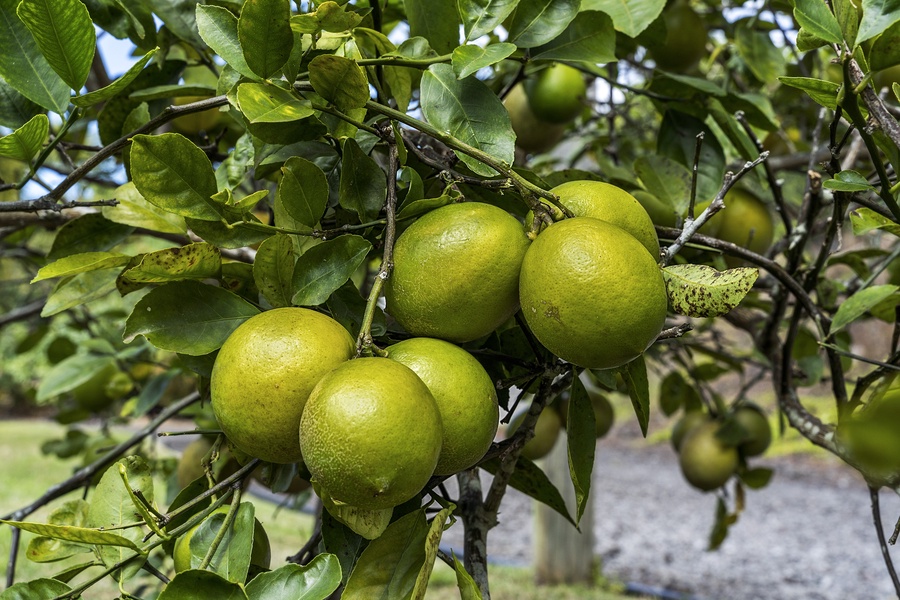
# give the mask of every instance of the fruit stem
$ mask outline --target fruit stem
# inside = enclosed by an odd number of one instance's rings
[[[217,550],[231,526],[235,518],[239,508],[242,494],[240,484],[236,483],[232,486],[233,494],[229,508],[224,520],[215,537],[209,547],[207,552],[198,568],[199,569],[205,569],[210,565]]]

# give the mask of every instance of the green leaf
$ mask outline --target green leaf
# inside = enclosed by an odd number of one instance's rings
[[[404,516],[390,525],[380,537],[372,541],[363,552],[348,580],[342,596],[343,600],[387,600],[410,597],[414,588],[418,574],[425,561],[425,542],[429,530],[425,517],[424,509],[419,509]]]
[[[160,594],[157,600],[196,600],[201,597],[212,598],[219,600],[249,600],[241,585],[227,580],[215,573],[207,570],[187,570],[176,575]]]
[[[175,133],[167,133],[159,135],[139,135],[134,137],[130,153],[132,179],[137,190],[148,202],[177,215],[203,220],[218,221],[222,218],[222,210],[211,198],[217,191],[215,176],[211,163],[204,151],[182,135]]]
[[[169,248],[144,254],[136,264],[123,271],[116,285],[132,288],[136,284],[159,283],[189,279],[200,280],[217,277],[222,269],[221,253],[217,247],[204,242],[198,242],[181,247]]]
[[[380,537],[390,524],[394,508],[380,509],[366,509],[344,504],[335,503],[327,493],[319,487],[317,482],[314,478],[311,482],[316,493],[322,500],[325,511],[331,515],[335,520],[346,526],[354,533],[369,541]],[[342,564],[345,557],[341,556]],[[344,571],[349,575],[349,570]]]
[[[740,304],[755,282],[759,274],[758,269],[754,268],[744,267],[720,271],[706,265],[684,264],[668,266],[662,270],[670,305],[676,313],[693,317],[712,317],[724,315]]]
[[[31,283],[54,278],[73,275],[84,272],[121,266],[128,263],[130,256],[111,252],[87,252],[61,258],[41,268],[33,279]]]
[[[900,21],[900,4],[892,0],[862,0],[863,12],[856,38],[856,43],[860,44],[881,34],[894,24]]]
[[[155,55],[160,48],[156,47],[148,52],[132,66],[120,77],[108,85],[104,87],[82,95],[73,97],[72,102],[75,106],[83,108],[95,105],[114,97],[127,88],[130,83],[140,74],[144,67]]]
[[[344,112],[363,107],[370,98],[367,78],[364,71],[355,61],[340,56],[324,54],[315,57],[309,64],[309,80],[316,93]]]
[[[475,73],[482,68],[492,65],[506,58],[515,52],[517,48],[514,44],[504,43],[494,43],[484,47],[476,45],[463,45],[454,49],[452,55],[452,65],[458,79],[463,79]]]
[[[152,10],[166,26],[168,30],[180,39],[186,41],[192,46],[198,48],[202,47],[202,41],[197,32],[197,25],[195,17],[196,2],[189,0],[142,0],[141,4]],[[121,2],[134,8],[135,3],[124,0],[116,0],[117,3]],[[151,21],[148,25],[153,26]]]
[[[339,33],[350,30],[358,26],[363,20],[362,16],[331,0],[327,0],[318,5],[314,12],[291,16],[291,27],[295,32],[315,35],[323,31],[334,33]]]
[[[900,64],[900,23],[895,23],[872,42],[871,48],[867,54],[870,70],[875,72]]]
[[[612,20],[606,13],[595,11],[582,11],[571,21],[564,31],[548,43],[534,49],[532,59],[537,60],[545,60],[583,62],[591,65],[608,63],[616,61],[615,50],[615,33]]]
[[[28,582],[17,583],[0,593],[0,600],[53,600],[72,591],[68,585],[54,579],[39,578]]]
[[[61,279],[48,297],[44,307],[41,312],[41,317],[48,317],[77,306],[88,303],[103,297],[115,290],[115,281],[117,274],[114,270],[105,270],[90,271]]]
[[[747,67],[757,79],[765,83],[773,82],[777,77],[785,74],[785,60],[780,48],[776,47],[768,33],[764,31],[758,31],[742,23],[737,29],[735,39],[736,46]]]
[[[69,105],[70,88],[55,72],[42,54],[35,39],[15,12],[20,0],[0,0],[0,58],[0,76],[17,91],[30,100],[46,109],[63,114]]]
[[[293,293],[292,302],[296,306],[315,306],[325,302],[331,294],[343,285],[363,262],[373,246],[362,237],[354,235],[343,235],[337,238],[324,242],[309,249],[298,259],[293,273],[292,282]]]
[[[639,356],[621,368],[620,372],[628,387],[628,392],[634,408],[643,436],[646,437],[649,420],[649,387],[645,362],[643,356]]]
[[[648,154],[638,158],[634,164],[634,172],[641,180],[647,190],[662,202],[672,207],[677,214],[686,214],[689,204],[692,179],[690,171],[683,165],[664,156],[653,154]]]
[[[296,260],[292,240],[288,235],[278,234],[260,243],[253,265],[253,275],[256,286],[270,304],[275,308],[290,306],[292,293],[292,277]]]
[[[526,457],[520,456],[509,482],[510,486],[554,510],[576,527],[577,525],[570,515],[563,498],[558,490],[539,467]],[[495,475],[500,467],[499,459],[492,459],[478,466]]]
[[[323,553],[318,555],[306,565],[287,564],[273,571],[257,575],[246,587],[246,593],[250,600],[326,600],[337,588],[341,582],[341,564],[334,554]]]
[[[229,581],[241,584],[245,581],[250,568],[255,528],[255,506],[249,502],[242,502],[233,520],[226,531],[212,559],[208,568]],[[215,512],[202,522],[190,539],[191,568],[198,568],[224,524],[227,516],[224,512]]]
[[[434,64],[422,75],[421,98],[422,111],[426,118],[433,126],[490,155],[507,166],[514,160],[515,136],[511,126],[508,112],[499,99],[485,84],[473,77],[458,80],[452,66],[445,64]],[[495,170],[467,155],[457,152],[461,160],[475,173],[485,176],[496,175]]]
[[[22,126],[10,134],[0,138],[0,157],[5,157],[29,163],[40,152],[49,132],[49,119],[45,114],[35,116]]]
[[[483,600],[480,590],[471,575],[465,570],[464,566],[453,553],[454,569],[456,574],[457,584],[460,594],[461,600]]]
[[[713,199],[718,191],[724,176],[726,165],[724,151],[713,131],[702,121],[693,116],[669,108],[665,113],[658,133],[657,144],[657,152],[691,169],[693,165],[696,152],[696,135],[703,132],[704,136],[698,167],[698,178],[697,197],[700,202]]]
[[[799,89],[807,93],[810,98],[820,105],[835,111],[837,104],[837,95],[840,88],[840,84],[828,81],[813,78],[801,77],[778,77],[779,81],[785,85]]]
[[[342,582],[346,582],[362,549],[368,544],[368,540],[361,535],[355,532],[335,517],[327,509],[321,513],[322,525],[322,539],[326,551],[336,556],[340,562]]]
[[[103,531],[93,528],[66,526],[24,522],[0,520],[3,523],[33,533],[61,540],[85,544],[126,548],[137,550],[137,546],[132,540],[110,531]]]
[[[56,73],[73,89],[77,91],[83,87],[90,72],[96,44],[96,36],[89,12],[80,0],[22,0],[17,9],[18,16],[31,32],[43,55]]]
[[[594,412],[591,400],[579,377],[574,376],[567,411],[567,430],[568,460],[571,479],[575,490],[576,510],[575,520],[579,523],[587,504],[591,485],[591,478],[593,470],[596,442],[596,429]]]
[[[281,170],[283,175],[279,184],[277,195],[277,201],[291,217],[301,224],[313,229],[318,224],[326,209],[329,195],[329,187],[326,175],[319,166],[308,160],[294,155],[287,160]],[[386,191],[386,181],[382,175],[381,179]],[[383,195],[378,207],[379,211],[384,200]],[[368,186],[372,182],[363,182]],[[347,165],[345,155],[345,170]]]
[[[356,140],[352,138],[346,138],[342,146],[343,158],[339,190],[340,204],[344,207],[357,213],[361,222],[366,222],[376,219],[384,204],[387,190],[387,182],[385,173],[377,163],[362,150]]]
[[[289,91],[273,85],[256,83],[245,83],[238,86],[238,101],[241,111],[250,123],[280,123],[300,120],[313,115],[314,111],[308,101],[301,100]]]
[[[119,475],[136,511],[135,515],[139,515],[152,532],[166,540],[166,532],[156,523],[156,517],[144,503],[137,493],[144,493],[145,490],[141,489],[137,485],[133,485],[129,479],[128,470],[124,464],[120,463],[116,465]],[[152,496],[145,499],[152,503]]]
[[[879,285],[862,289],[845,300],[839,307],[833,319],[829,334],[833,335],[849,324],[853,322],[880,303],[897,292],[900,287],[893,285]]]
[[[461,17],[466,35],[466,42],[471,41],[491,32],[509,16],[518,4],[518,0],[457,0],[458,13]]]
[[[117,223],[164,233],[184,234],[187,230],[187,226],[183,217],[160,208],[148,202],[136,189],[133,182],[129,182],[117,188],[115,196],[119,203],[115,206],[103,206],[102,215],[110,221]]]
[[[861,235],[874,229],[884,230],[896,236],[900,236],[900,226],[895,222],[868,208],[856,208],[851,213],[851,223],[854,235]]]
[[[837,191],[849,192],[870,191],[875,191],[875,187],[868,183],[865,177],[856,171],[852,170],[845,170],[836,174],[833,179],[826,180],[823,184],[825,188]]]
[[[38,388],[36,399],[41,402],[72,390],[88,381],[98,373],[115,364],[114,358],[107,356],[101,357],[93,354],[85,353],[79,353],[71,356],[54,365],[44,376]]]
[[[13,129],[20,127],[26,123],[35,116],[43,112],[42,108],[24,96],[2,79],[0,79],[0,126],[7,127]]]
[[[53,562],[91,551],[91,545],[78,542],[73,542],[46,536],[34,537],[29,543],[26,552],[26,556],[29,560],[40,563]],[[89,504],[81,499],[66,502],[52,512],[48,518],[49,525],[83,528],[86,524]]]
[[[403,4],[409,25],[411,37],[420,36],[427,39],[434,50],[441,54],[450,53],[459,43],[459,30],[460,18],[453,1],[435,2],[431,0],[403,0]]]
[[[242,75],[251,79],[258,79],[256,75],[246,62],[238,34],[238,19],[228,9],[218,6],[212,5],[196,4],[196,20],[200,35],[204,42],[229,65]]]
[[[799,25],[808,33],[822,40],[832,43],[842,43],[843,36],[837,19],[823,0],[795,0],[793,14]],[[865,14],[860,26],[860,34],[857,41],[863,41],[868,38],[861,35],[866,21]],[[875,0],[880,3],[885,0]]]
[[[520,48],[532,48],[549,42],[562,33],[578,13],[580,6],[580,0],[520,0],[515,10],[512,14],[509,29],[509,41],[513,42]]]
[[[422,600],[424,599],[433,569],[434,564],[439,548],[440,541],[443,533],[446,528],[445,524],[447,520],[452,514],[456,507],[453,503],[442,509],[431,520],[426,537],[425,544],[425,560],[417,576],[415,587],[411,596],[412,600]]]
[[[235,294],[220,288],[192,281],[184,281],[165,284],[152,290],[139,301],[126,321],[123,338],[127,344],[140,334],[157,347],[193,356],[204,355],[220,348],[229,335],[242,323],[260,311],[255,307]]]
[[[87,213],[68,222],[60,228],[47,255],[48,259],[53,260],[75,254],[96,251],[106,251],[125,240],[135,230],[131,227],[112,222],[99,213]]]
[[[626,1],[616,0],[582,0],[581,7],[582,11],[592,10],[604,12],[612,18],[615,29],[634,39],[647,28],[661,13],[666,3],[665,0],[630,0]]]
[[[290,7],[289,0],[247,0],[244,4],[237,24],[238,38],[247,64],[252,71],[262,78],[268,78],[279,72],[290,56],[294,40],[290,25]]]

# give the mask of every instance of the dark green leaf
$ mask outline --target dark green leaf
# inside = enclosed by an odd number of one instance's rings
[[[96,36],[89,12],[82,2],[70,0],[22,0],[17,9],[18,16],[31,32],[43,55],[56,73],[73,89],[77,91],[83,87],[89,74],[96,44]]]
[[[300,157],[295,156],[288,159],[281,170],[283,175],[278,188],[277,200],[287,213],[298,222],[310,228],[316,227],[325,212],[329,195],[329,187],[326,175],[315,163]],[[377,209],[376,214],[384,200],[384,191]],[[381,180],[386,191],[386,181],[382,175]],[[345,154],[345,170],[347,167],[347,158]],[[365,185],[372,185],[372,182],[364,182]]]
[[[180,216],[149,203],[137,190],[131,181],[117,188],[115,196],[119,203],[115,206],[106,206],[102,208],[102,215],[110,221],[117,223],[165,233],[184,234],[187,230],[184,218]]]
[[[313,115],[314,111],[308,101],[302,100],[289,91],[273,85],[256,83],[245,83],[238,86],[238,101],[241,111],[250,123],[280,123],[300,120]]]
[[[124,340],[129,344],[137,335],[143,335],[157,347],[193,356],[208,354],[221,346],[234,329],[247,319],[258,313],[258,309],[236,295],[223,289],[193,281],[183,281],[166,284],[152,290],[136,304],[125,325]]]
[[[413,591],[419,571],[426,560],[425,551],[426,536],[429,530],[423,509],[419,509],[399,519],[390,525],[380,537],[372,541],[363,552],[348,580],[342,596],[346,600],[386,600],[409,597]]]
[[[619,0],[581,0],[581,11],[592,10],[601,11],[609,15],[612,19],[616,30],[622,32],[628,36],[634,38],[644,31],[661,13],[666,3],[665,0],[628,0],[627,2]]]
[[[129,69],[127,72],[107,86],[82,95],[73,97],[71,102],[76,106],[84,108],[106,101],[122,92],[141,72],[146,64],[157,52],[160,48],[154,48],[147,53],[133,65]]]
[[[452,66],[445,64],[434,64],[422,75],[421,90],[422,111],[428,121],[439,130],[447,132],[462,141],[490,155],[507,166],[514,160],[515,140],[508,113],[497,96],[485,84],[473,77],[458,80]],[[478,160],[458,152],[460,159],[473,171],[484,176],[496,175],[495,171]]]
[[[239,41],[247,64],[252,71],[262,78],[268,78],[279,72],[290,56],[294,38],[290,26],[290,5],[288,0],[247,0],[243,5],[237,27]]]
[[[699,202],[713,199],[721,184],[725,171],[725,158],[723,149],[712,130],[702,121],[688,114],[671,109],[666,111],[658,134],[657,145],[658,153],[676,161],[691,170],[696,152],[696,136],[703,131],[704,137],[698,167],[698,180],[697,197]]]
[[[752,288],[759,275],[759,269],[744,267],[720,271],[706,265],[690,264],[668,266],[662,270],[670,305],[676,313],[693,317],[713,317],[726,314],[738,305]]]
[[[255,528],[255,506],[249,502],[242,502],[232,522],[225,532],[208,568],[229,581],[242,584],[245,580],[250,568]],[[191,568],[198,568],[224,524],[227,516],[224,512],[215,512],[202,522],[190,539]]]
[[[61,258],[41,268],[31,282],[34,283],[39,281],[102,269],[106,269],[124,265],[130,260],[129,256],[117,253],[107,252],[87,252]]]
[[[366,539],[335,518],[327,510],[322,512],[322,537],[326,551],[335,555],[339,559],[343,581],[345,583],[357,561],[358,556],[368,543]]]
[[[818,79],[803,77],[779,77],[779,81],[784,84],[804,91],[814,101],[823,106],[832,110],[836,110],[837,100],[837,94],[841,84]]]
[[[69,104],[70,88],[55,72],[42,54],[35,39],[15,11],[21,0],[0,0],[0,58],[0,76],[17,91],[30,100],[44,108],[61,114],[65,112]]]
[[[0,79],[0,126],[7,127],[13,129],[20,127],[26,123],[35,116],[43,112],[42,108],[24,96],[2,79]]]
[[[615,61],[615,33],[612,20],[606,13],[595,11],[582,11],[569,24],[563,32],[548,43],[534,49],[532,58],[536,60],[548,60],[582,62],[592,64],[603,64]]]
[[[796,0],[794,6],[794,16],[798,23],[807,33],[827,42],[834,43],[842,42],[843,36],[837,20],[823,0]],[[860,28],[860,35],[866,23],[865,15]],[[859,42],[869,38],[860,36]],[[880,4],[884,0],[875,0]]]
[[[278,234],[260,243],[253,266],[253,275],[256,286],[270,304],[275,308],[290,306],[292,293],[292,278],[296,259],[292,240],[288,235]]]
[[[689,205],[692,176],[689,170],[681,164],[664,156],[652,154],[648,154],[638,158],[634,164],[634,171],[649,192],[664,203],[672,207],[677,214],[686,214]]]
[[[53,260],[75,254],[96,251],[106,251],[125,240],[135,230],[131,227],[107,220],[101,213],[89,213],[71,220],[61,227],[56,236],[47,258]]]
[[[900,64],[900,23],[896,23],[879,36],[872,41],[871,49],[867,55],[870,70],[875,72]]]
[[[875,191],[875,188],[868,182],[866,178],[856,171],[852,170],[845,170],[836,174],[833,179],[825,180],[823,184],[825,188],[837,191],[849,192],[870,191]]]
[[[509,30],[509,41],[514,42],[519,48],[532,48],[549,42],[562,33],[578,13],[580,6],[580,0],[520,0],[515,10],[512,14]]]
[[[215,176],[210,160],[202,150],[182,135],[175,133],[167,133],[159,135],[139,135],[134,137],[130,153],[132,178],[137,190],[148,202],[177,215],[203,220],[218,221],[222,218],[222,210],[211,198],[217,191]]]
[[[727,537],[730,521],[726,506],[723,499],[720,496],[717,501],[714,524],[710,534],[708,549],[711,551],[717,549]]]
[[[755,30],[745,24],[743,24],[737,28],[735,39],[736,46],[747,67],[757,79],[765,83],[771,83],[778,77],[785,74],[785,60],[780,48],[776,47],[769,35],[768,32]]]
[[[900,287],[893,285],[877,285],[860,290],[845,300],[838,308],[831,325],[830,334],[833,335],[849,324],[853,322],[880,303],[897,292]]]
[[[595,417],[592,403],[579,377],[574,377],[568,405],[566,422],[567,426],[568,460],[571,479],[575,490],[576,510],[575,520],[579,523],[588,501],[591,484],[597,435],[596,434]]]
[[[71,588],[64,583],[53,579],[40,578],[27,582],[18,583],[10,587],[0,594],[0,600],[54,600],[60,596],[64,595],[71,592]]]
[[[299,306],[314,306],[325,302],[331,294],[343,285],[363,262],[371,249],[371,244],[360,236],[352,235],[343,235],[335,239],[326,241],[307,250],[297,261],[292,278],[293,295],[292,304]]]
[[[142,0],[142,3],[160,18],[169,31],[179,38],[198,48],[202,47],[202,41],[198,34],[195,16],[196,2],[191,0]],[[126,3],[122,0],[118,0],[117,4],[121,6],[127,5],[133,7],[135,3]],[[147,25],[152,25],[152,22]]]
[[[639,356],[621,368],[620,372],[628,387],[628,392],[634,408],[643,436],[646,437],[649,420],[650,405],[649,396],[649,387],[645,362],[643,356]]]
[[[457,7],[463,23],[467,41],[472,41],[486,34],[490,33],[508,17],[518,4],[518,0],[457,0]]]
[[[336,320],[355,337],[360,331],[367,302],[361,295],[359,291],[352,281],[348,281],[329,297],[326,304],[331,316]],[[386,318],[382,308],[375,306],[371,332],[373,336],[377,337],[386,334]]]
[[[251,79],[257,79],[257,75],[251,70],[246,61],[240,43],[238,33],[238,19],[228,9],[218,6],[212,5],[196,4],[196,20],[201,38],[229,65],[242,75]]]
[[[496,43],[483,47],[476,45],[466,45],[460,46],[453,50],[452,57],[452,66],[459,79],[463,79],[475,73],[482,68],[490,66],[506,58],[516,51],[516,45],[507,43]]]
[[[356,140],[352,138],[346,138],[342,146],[343,154],[343,163],[340,182],[340,202],[342,206],[357,213],[361,222],[366,222],[376,219],[385,201],[387,186],[385,173],[377,163],[362,150]]]
[[[355,61],[342,57],[334,55],[323,54],[315,57],[309,64],[309,81],[316,92],[340,110],[345,112],[354,109],[364,107],[369,98],[368,82],[364,71]]]
[[[856,43],[860,44],[882,33],[900,20],[900,4],[892,0],[862,0],[863,14],[856,37]],[[815,2],[813,0],[805,0],[803,4]],[[831,41],[823,36],[817,33],[818,37]],[[807,27],[801,22],[801,26]],[[822,0],[817,1],[823,4]]]
[[[49,119],[45,114],[35,116],[25,124],[8,135],[0,137],[0,157],[5,157],[29,163],[40,152],[49,132]]]
[[[454,2],[450,1],[438,2],[431,0],[402,0],[410,27],[410,36],[420,36],[427,39],[434,50],[442,54],[450,53],[459,43],[459,29],[460,19]]]
[[[565,502],[560,493],[542,470],[530,460],[520,455],[515,470],[508,485],[554,510],[576,527],[577,525],[568,512]],[[489,472],[496,475],[500,466],[498,459],[492,459],[478,466]]]
[[[198,600],[198,598],[207,598],[219,600],[248,600],[247,595],[239,584],[228,581],[217,574],[207,570],[188,570],[177,574],[158,596],[158,600]]]
[[[324,553],[317,555],[308,565],[287,564],[273,571],[259,575],[247,585],[246,590],[249,600],[326,600],[337,588],[341,582],[341,565],[336,555]]]

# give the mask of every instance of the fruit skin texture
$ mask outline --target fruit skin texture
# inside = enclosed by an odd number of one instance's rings
[[[584,101],[587,88],[582,74],[576,69],[564,64],[558,63],[541,71],[533,78],[526,81],[524,87],[530,109],[539,120],[549,123],[558,124],[563,124],[573,120],[585,109]]]
[[[523,447],[521,455],[533,461],[544,457],[553,449],[563,425],[562,420],[556,410],[547,407],[540,414],[534,428],[534,436]],[[508,435],[514,434],[526,416],[527,412],[523,412],[513,417],[509,424]]]
[[[577,217],[593,217],[616,225],[636,238],[648,251],[655,260],[659,257],[659,244],[652,219],[638,200],[626,191],[614,185],[597,181],[584,180],[566,182],[550,190],[554,194],[558,195],[562,203]],[[558,208],[553,207],[558,216],[562,215]],[[526,227],[530,223],[526,217]]]
[[[323,377],[310,395],[300,423],[299,436],[306,464],[312,476],[315,489],[329,495],[333,501],[371,510],[391,508],[408,500],[417,494],[433,474],[442,446],[442,426],[439,408],[424,382],[407,366],[386,358],[373,357],[356,359],[343,364]]]
[[[748,433],[749,437],[738,446],[740,453],[746,457],[762,455],[770,445],[772,437],[771,429],[767,417],[758,409],[751,406],[740,406],[733,412],[733,417],[744,430]]]
[[[731,242],[759,254],[764,254],[772,244],[774,237],[774,222],[772,216],[764,203],[751,193],[741,189],[731,189],[724,198],[725,208],[712,218],[709,223],[717,222],[719,226],[714,235],[723,240]],[[740,260],[730,257],[726,261],[732,266],[739,264]]]
[[[524,317],[533,333],[544,346],[559,357],[580,367],[605,369],[623,365],[643,353],[656,338],[664,325],[667,307],[667,297],[661,273],[655,261],[634,237],[612,224],[589,217],[576,217],[555,223],[538,235],[526,254],[521,270],[520,297]]]
[[[280,463],[300,462],[302,458],[297,433],[301,415],[310,392],[323,375],[352,357],[355,351],[355,342],[343,327],[328,316],[304,308],[280,308],[261,313],[247,320],[233,332],[222,347],[213,368],[210,387],[213,408],[218,422],[227,437],[240,451],[269,462]]]
[[[696,426],[685,436],[680,450],[679,461],[683,475],[691,485],[703,491],[709,491],[720,487],[725,484],[737,469],[739,462],[739,456],[736,448],[727,446],[715,436],[721,424],[716,421],[709,421]]]
[[[437,338],[459,343],[475,340],[488,334],[512,316],[518,308],[519,270],[529,242],[519,221],[498,207],[482,203],[468,202],[443,206],[424,215],[398,237],[394,250],[394,271],[385,286],[387,310],[407,331],[416,336]]]
[[[547,151],[558,143],[564,135],[566,127],[562,125],[547,123],[540,120],[534,113],[529,105],[528,99],[523,85],[521,83],[514,86],[503,102],[509,114],[512,127],[516,135],[516,145],[527,153],[539,153]]]
[[[495,387],[490,377],[479,362],[468,352],[448,342],[431,338],[413,338],[396,344],[387,348],[388,358],[403,364],[413,370],[431,391],[439,409],[443,426],[443,442],[435,474],[446,475],[455,473],[471,467],[485,454],[494,438],[499,424],[499,406]]]
[[[258,519],[254,519],[254,536],[251,554],[251,565],[267,570],[271,562],[271,551],[267,533]],[[178,537],[173,552],[174,566],[177,574],[191,568],[191,561],[190,542],[194,534],[201,526],[202,522]],[[210,517],[216,514],[228,514],[229,506],[222,506],[211,513]],[[221,552],[221,548],[216,552]]]
[[[652,57],[659,68],[682,73],[692,70],[706,53],[707,31],[702,19],[697,15],[686,1],[679,0],[664,10],[661,16],[664,20],[666,27],[666,39],[648,48]]]

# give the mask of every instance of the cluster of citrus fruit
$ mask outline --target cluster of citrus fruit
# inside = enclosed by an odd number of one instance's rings
[[[772,436],[768,419],[757,406],[743,403],[719,418],[713,418],[702,410],[687,411],[674,426],[671,436],[671,442],[679,457],[679,463],[685,479],[694,487],[703,491],[710,491],[721,487],[737,472],[742,462],[749,458],[763,454],[770,444]]]
[[[280,308],[263,312],[240,325],[221,347],[211,377],[212,406],[219,424],[232,445],[245,454],[273,463],[304,463],[318,493],[333,502],[370,510],[387,509],[414,497],[434,474],[451,474],[474,465],[486,453],[498,428],[499,412],[494,384],[477,359],[455,344],[481,339],[504,325],[521,307],[530,330],[550,351],[577,366],[610,369],[636,358],[655,340],[665,321],[667,297],[656,257],[660,251],[651,220],[636,199],[613,185],[577,180],[552,190],[575,216],[544,227],[533,242],[520,221],[497,206],[471,201],[449,205],[424,214],[398,237],[394,250],[394,271],[384,287],[388,313],[414,337],[385,348],[385,357],[354,358],[355,344],[347,330],[329,316],[306,308]]]

